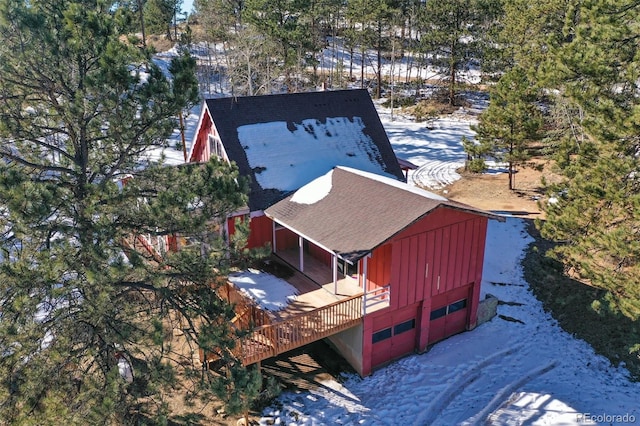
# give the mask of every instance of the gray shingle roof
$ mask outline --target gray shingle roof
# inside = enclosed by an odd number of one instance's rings
[[[326,176],[322,177],[265,210],[267,216],[347,260],[353,262],[364,256],[429,213],[439,208],[447,208],[464,211],[497,219],[502,219],[495,215],[436,195],[404,183],[353,169],[337,167]]]

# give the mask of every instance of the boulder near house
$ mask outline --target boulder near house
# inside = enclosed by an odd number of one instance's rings
[[[213,155],[237,164],[240,173],[252,179],[247,210],[237,212],[227,220],[226,231],[233,235],[235,219],[250,220],[249,247],[271,244],[274,262],[287,264],[294,273],[286,278],[299,294],[283,310],[250,314],[253,331],[241,344],[243,360],[247,365],[326,337],[362,376],[367,375],[375,368],[410,353],[423,351],[432,343],[476,326],[487,224],[488,219],[498,216],[444,198],[406,184],[403,170],[410,166],[396,158],[370,97],[365,90],[338,91],[213,99],[206,99],[188,158],[192,162],[206,161]],[[227,288],[228,296],[234,294],[239,306],[248,306],[232,288]]]

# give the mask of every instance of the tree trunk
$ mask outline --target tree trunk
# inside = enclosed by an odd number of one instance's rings
[[[137,1],[140,18],[140,22],[142,35],[143,47],[147,48],[146,47],[146,36],[144,22],[143,11],[142,4],[142,0]]]
[[[364,78],[365,50],[364,44],[362,44],[361,47],[361,89],[365,88],[364,87]]]
[[[180,111],[179,114],[179,122],[181,139],[182,147],[183,151],[184,161],[187,162],[187,152],[185,136],[185,131],[183,115],[182,111]]]
[[[513,190],[515,185],[514,184],[514,164],[512,160],[509,160],[508,175],[509,173],[509,190]],[[510,141],[509,150],[509,154],[511,158],[513,158],[513,154],[514,146],[513,141]]]
[[[450,76],[449,89],[449,105],[455,106],[455,82],[456,84],[455,56],[456,42],[454,41],[451,45],[451,55],[449,67]]]
[[[381,98],[382,73],[382,57],[381,53],[382,45],[381,47],[382,41],[382,25],[380,21],[378,23],[378,31],[377,54],[377,79],[376,98],[379,99]]]
[[[513,163],[511,162],[509,162],[508,170],[509,182],[509,190],[513,190],[514,189],[513,180]]]

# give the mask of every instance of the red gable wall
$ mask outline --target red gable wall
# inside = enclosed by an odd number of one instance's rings
[[[444,208],[439,208],[397,236],[393,239],[392,280],[392,306],[397,309],[424,299],[435,296],[467,284],[481,281],[487,223],[486,217]]]
[[[363,356],[363,375],[370,374],[372,368],[417,350],[422,351],[430,344],[455,332],[473,328],[476,324],[488,217],[443,207],[435,210],[397,235],[387,244],[375,250],[370,261],[370,280],[374,282],[374,277],[381,277],[391,283],[391,298],[390,307],[373,313],[364,317]],[[451,315],[431,321],[430,316],[432,311],[463,299],[467,300],[467,308]],[[372,334],[388,328],[393,329],[393,336],[374,344],[372,340]],[[397,335],[394,326],[415,319],[415,328]]]
[[[206,108],[206,102],[204,111],[196,137],[189,161],[190,162],[205,162],[209,160],[208,141],[208,137],[212,130],[212,120]]]

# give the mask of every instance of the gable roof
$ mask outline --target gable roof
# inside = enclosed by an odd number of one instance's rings
[[[499,216],[445,198],[405,183],[381,176],[344,167],[337,167],[328,173],[301,188],[293,194],[265,210],[265,214],[277,222],[293,230],[311,241],[353,263],[406,228],[438,208],[448,208],[502,220]]]
[[[210,116],[219,135],[228,157],[238,165],[240,174],[251,178],[249,205],[251,211],[262,210],[336,166],[348,166],[404,181],[404,176],[367,90],[331,91],[244,97],[206,99],[206,111]]]

